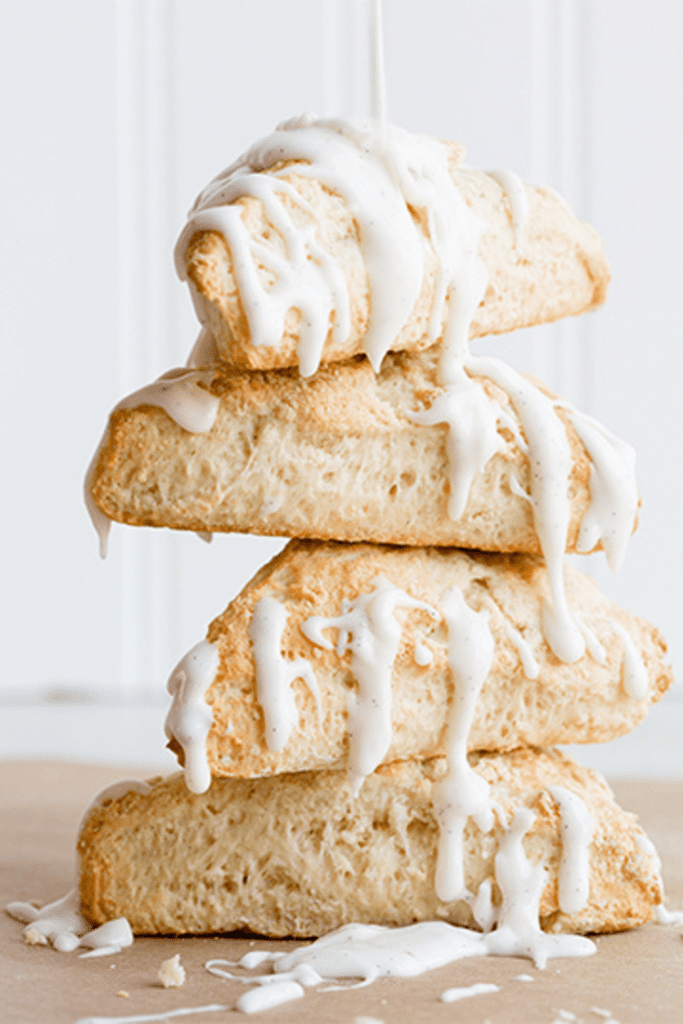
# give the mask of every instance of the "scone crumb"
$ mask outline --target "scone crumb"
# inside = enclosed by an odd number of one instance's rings
[[[29,945],[47,945],[48,941],[44,934],[37,928],[33,927],[28,927],[24,933],[25,942]]]
[[[600,1017],[604,1019],[609,1020],[612,1016],[611,1011],[599,1008],[600,1007],[591,1007],[590,1012],[596,1016]]]
[[[125,998],[129,998],[129,994],[130,993],[125,990],[120,990],[116,993],[117,997]]]
[[[162,963],[157,976],[159,981],[164,988],[180,987],[184,984],[186,976],[185,969],[180,963],[180,956],[177,954]]]

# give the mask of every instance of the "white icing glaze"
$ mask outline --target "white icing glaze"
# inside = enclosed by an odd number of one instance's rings
[[[80,894],[76,886],[63,897],[38,910],[29,903],[15,902],[9,904],[4,908],[8,914],[25,924],[48,940],[57,949],[63,947],[60,951],[69,951],[74,948],[73,938],[78,939],[90,931],[90,925],[80,913]]]
[[[341,657],[347,650],[351,651],[351,670],[358,684],[357,692],[349,692],[347,700],[349,743],[349,777],[356,794],[365,778],[381,763],[391,744],[392,733],[391,710],[392,673],[401,638],[401,627],[394,614],[396,608],[421,609],[438,619],[437,612],[423,602],[414,599],[380,576],[372,584],[374,588],[371,593],[359,595],[354,601],[343,603],[341,616],[333,618],[312,616],[300,624],[301,631],[312,643],[329,650],[334,646],[322,633],[331,627],[338,630],[337,654]]]
[[[683,926],[683,912],[679,911],[669,911],[662,902],[654,907],[655,920],[659,924]]]
[[[573,935],[549,935],[541,931],[539,921],[539,905],[547,875],[542,865],[532,865],[527,859],[523,845],[523,838],[533,822],[535,816],[527,807],[521,807],[516,811],[511,824],[501,838],[495,860],[495,876],[502,898],[497,929],[484,937],[488,952],[500,955],[530,957],[539,969],[544,968],[548,958],[590,955],[596,951],[595,943],[585,938]]]
[[[445,745],[448,763],[447,774],[435,784],[432,801],[439,826],[439,838],[435,882],[437,897],[445,903],[467,896],[463,868],[463,837],[467,821],[471,816],[484,834],[491,830],[493,821],[488,784],[469,765],[467,758],[467,741],[479,694],[491,667],[494,647],[486,613],[474,611],[468,607],[459,588],[454,587],[445,594],[442,600],[443,613],[448,629],[448,660],[453,686],[449,708]]]
[[[500,990],[498,985],[490,983],[476,983],[466,987],[456,987],[445,990],[440,997],[440,1001],[447,1003],[454,1002],[479,995],[493,993]]]
[[[28,927],[24,929],[24,937],[29,944],[46,944],[48,940],[58,952],[70,952],[82,945],[94,949],[107,947],[107,951],[116,952],[132,943],[133,937],[127,919],[121,918],[93,930],[80,912],[79,878],[81,869],[77,863],[74,887],[63,897],[39,909],[29,903],[17,901],[6,904],[5,912]],[[151,787],[147,783],[136,780],[123,780],[105,788],[93,798],[83,814],[77,829],[77,838],[80,837],[83,827],[93,809],[108,800],[114,800],[130,791],[148,793]]]
[[[610,568],[615,572],[622,563],[628,541],[635,527],[639,501],[635,470],[635,452],[631,446],[619,438],[596,420],[565,405],[569,410],[570,419],[591,460],[590,486],[591,500],[581,524],[577,547],[578,552],[590,552],[601,541]]]
[[[207,640],[203,640],[192,648],[176,666],[169,679],[167,689],[174,699],[165,722],[166,735],[170,738],[174,737],[183,749],[185,757],[184,769],[186,785],[191,792],[203,793],[210,787],[211,779],[206,752],[206,740],[213,721],[213,712],[204,699],[205,694],[215,677],[219,662],[218,649]]]
[[[520,658],[525,676],[529,679],[536,679],[540,672],[540,667],[534,655],[532,648],[519,631],[503,616],[503,627],[508,637],[513,644]]]
[[[472,481],[484,468],[490,459],[502,446],[502,440],[498,432],[499,406],[490,400],[479,383],[472,381],[462,368],[458,373],[453,372],[453,376],[458,378],[445,389],[426,410],[409,414],[411,421],[423,425],[434,425],[444,423],[448,425],[447,447],[448,475],[450,490],[448,505],[449,516],[456,521],[464,514]]]
[[[488,877],[480,884],[475,897],[471,900],[470,905],[474,919],[484,933],[491,931],[498,917],[498,912],[493,903],[492,896],[492,887],[493,877]]]
[[[486,954],[483,937],[478,933],[437,920],[394,929],[374,925],[354,924],[347,925],[276,961],[272,969],[279,974],[286,974],[305,963],[311,966],[325,979],[361,979],[366,986],[380,977],[413,977],[465,957]]]
[[[497,879],[503,890],[503,906],[498,929],[486,935],[439,921],[422,922],[411,926],[393,929],[370,925],[350,924],[273,962],[273,970],[278,974],[287,974],[306,963],[325,979],[360,978],[366,986],[380,977],[413,977],[463,958],[486,955],[525,956],[534,960],[539,968],[544,967],[548,958],[591,955],[596,948],[593,942],[582,937],[567,935],[545,935],[538,925],[538,904],[545,876],[542,868],[534,872],[521,849],[521,836],[528,826],[526,817],[521,817],[507,834],[509,845],[498,854]]]
[[[414,659],[416,664],[422,667],[430,665],[433,661],[433,652],[427,645],[421,642],[417,641],[414,648]]]
[[[284,605],[271,596],[265,596],[255,606],[248,629],[248,635],[252,642],[256,674],[257,698],[264,714],[266,743],[271,751],[278,752],[283,749],[299,720],[299,714],[291,684],[297,679],[301,679],[315,698],[320,713],[320,698],[318,684],[310,663],[302,658],[287,662],[282,656],[281,649],[282,636],[287,620],[287,611]]]
[[[117,951],[133,944],[133,934],[129,922],[124,916],[107,922],[95,929],[87,931],[80,939],[80,945],[84,947],[101,953],[105,951]]]
[[[607,653],[604,647],[593,630],[588,624],[586,616],[581,613],[575,613],[575,618],[580,629],[584,637],[589,655],[600,665],[605,665],[607,662]]]
[[[508,477],[509,486],[512,493],[523,500],[533,505],[533,502],[530,493],[524,489],[515,475],[514,471],[510,470]]]
[[[99,953],[115,953],[132,944],[133,936],[127,918],[121,918],[108,922],[93,930],[80,912],[80,894],[77,885],[65,896],[38,910],[32,904],[17,902],[8,904],[5,909],[8,914],[28,926],[23,932],[29,944],[44,944],[48,941],[58,952],[70,952],[80,946],[91,949]]]
[[[558,875],[558,900],[560,909],[567,914],[575,914],[582,910],[588,902],[590,891],[590,846],[594,830],[593,820],[584,802],[579,796],[562,786],[556,785],[548,788],[548,792],[560,807],[562,838],[562,852]]]
[[[257,984],[266,986],[280,983],[283,979],[275,974],[256,975],[251,977],[226,971],[224,967],[240,967],[252,970],[264,963],[274,963],[286,954],[282,952],[259,951],[243,956],[238,962],[234,962],[221,959],[215,959],[205,962],[205,969],[216,976],[229,980],[236,980],[246,984]],[[303,963],[287,973],[287,978],[304,987],[314,987],[323,983],[323,979],[310,965]]]
[[[520,252],[523,248],[524,232],[529,213],[529,202],[526,188],[522,180],[512,171],[508,169],[499,169],[487,172],[493,178],[500,184],[507,196],[509,203],[516,248]]]
[[[249,1014],[263,1011],[304,996],[304,989],[295,981],[287,980],[270,985],[257,987],[246,992],[237,1000],[235,1008],[241,1012]]]
[[[642,656],[626,628],[612,618],[605,617],[605,621],[609,623],[610,627],[621,637],[624,643],[622,670],[622,683],[625,693],[630,697],[636,700],[642,700],[647,698],[649,685],[647,670]]]
[[[206,1012],[228,1011],[233,1008],[223,1005],[211,1004],[203,1006],[168,1010],[161,1013],[116,1017],[90,1017],[78,1019],[74,1024],[147,1024],[147,1022],[164,1021],[171,1018]]]
[[[483,293],[481,264],[474,259],[482,226],[458,192],[448,169],[448,149],[436,139],[412,134],[393,126],[336,119],[318,120],[306,115],[285,122],[212,181],[197,199],[176,246],[176,267],[181,278],[185,278],[185,254],[191,238],[200,230],[215,230],[223,233],[232,256],[235,277],[253,344],[276,346],[282,337],[286,313],[292,308],[300,310],[298,357],[301,374],[308,377],[316,371],[330,326],[334,342],[344,342],[350,331],[348,292],[340,267],[317,242],[315,214],[283,177],[291,168],[272,169],[279,162],[296,162],[295,173],[317,179],[346,202],[357,223],[372,305],[363,347],[376,370],[408,319],[422,287],[425,238],[409,208],[419,211],[439,264],[429,330],[432,340],[440,335],[445,316],[454,333],[461,334],[456,318],[464,321],[466,330]],[[242,222],[239,206],[228,205],[247,195],[259,199],[280,240],[271,246],[251,238]],[[272,282],[265,285],[257,270],[257,261],[267,268]],[[471,312],[468,298],[476,278],[476,301]],[[295,217],[280,200],[284,194],[294,205]]]
[[[214,424],[221,400],[207,390],[215,375],[215,369],[172,369],[161,376],[153,383],[142,388],[121,400],[112,411],[109,418],[118,410],[136,408],[144,405],[159,406],[177,423],[184,429],[192,433],[208,432]],[[108,426],[96,449],[86,473],[84,484],[84,496],[86,507],[99,538],[100,557],[106,558],[111,521],[95,504],[90,491],[94,471],[109,434]]]
[[[570,518],[570,503],[568,487],[573,461],[565,427],[555,410],[553,402],[531,382],[498,359],[469,356],[466,367],[479,375],[488,377],[507,392],[514,407],[527,439],[531,469],[531,499],[535,528],[546,564],[551,596],[550,602],[544,601],[542,607],[542,622],[546,639],[553,651],[560,660],[570,663],[580,659],[585,649],[583,637],[568,608],[564,587],[564,557]]]

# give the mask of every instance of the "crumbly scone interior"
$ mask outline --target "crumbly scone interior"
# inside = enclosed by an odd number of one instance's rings
[[[378,769],[355,797],[341,772],[307,772],[253,780],[214,780],[206,794],[190,795],[179,775],[155,783],[148,794],[131,793],[93,811],[81,834],[81,892],[84,911],[94,924],[125,913],[137,934],[163,934],[243,930],[274,936],[314,937],[355,921],[400,928],[419,920],[439,919],[482,930],[466,901],[441,902],[433,891],[439,831],[432,800],[433,787],[446,773],[445,758],[399,762]],[[621,930],[647,921],[659,893],[656,863],[644,847],[644,836],[632,816],[618,808],[604,780],[555,751],[527,748],[504,754],[472,754],[469,759],[476,772],[490,786],[500,814],[491,832],[483,837],[474,822],[468,822],[463,843],[466,885],[474,893],[489,879],[494,914],[500,910],[501,896],[496,876],[495,855],[505,828],[521,807],[529,810],[535,819],[523,842],[527,856],[548,872],[539,906],[542,928],[557,933],[589,933]],[[568,914],[560,909],[558,890],[563,849],[561,809],[552,794],[558,785],[579,793],[596,823],[590,850],[590,896],[581,911]],[[167,848],[164,857],[154,855],[161,844]]]

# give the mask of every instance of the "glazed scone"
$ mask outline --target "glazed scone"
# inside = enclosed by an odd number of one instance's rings
[[[471,480],[463,513],[454,519],[449,512],[450,493],[449,426],[418,424],[414,418],[446,395],[437,381],[437,347],[422,353],[389,354],[377,376],[365,358],[323,366],[312,379],[303,380],[296,370],[239,373],[215,369],[207,388],[220,399],[213,427],[201,433],[189,433],[155,405],[119,409],[112,414],[106,440],[93,467],[90,494],[105,517],[128,524],[182,529],[399,544],[452,546],[491,551],[541,553],[528,491],[532,483],[529,453],[522,426],[508,394],[488,377],[473,377],[473,389],[498,418],[494,436],[498,448]],[[581,524],[591,502],[591,461],[568,412],[541,383],[533,391],[548,398],[551,422],[559,420],[568,444],[568,473],[562,483],[570,503],[565,550],[577,551]]]
[[[315,937],[350,922],[400,926],[437,918],[476,928],[471,909],[464,900],[441,904],[435,893],[438,826],[432,804],[433,783],[444,775],[445,759],[393,763],[370,776],[356,798],[339,772],[300,773],[256,780],[214,780],[209,791],[199,796],[188,793],[180,776],[155,781],[149,794],[129,793],[92,811],[78,840],[82,912],[94,925],[124,915],[136,934],[216,933],[243,930],[270,936]],[[603,778],[553,751],[526,750],[505,754],[469,755],[476,773],[491,784],[491,798],[500,806],[492,832],[485,835],[469,820],[464,833],[464,879],[471,894],[494,875],[494,860],[503,832],[501,812],[509,824],[515,810],[526,805],[536,816],[522,843],[530,863],[544,865],[549,875],[538,907],[543,930],[584,933],[617,931],[648,921],[662,898],[655,860],[634,817],[618,808]],[[593,832],[588,853],[590,887],[585,907],[569,915],[558,908],[558,871],[563,851],[563,828],[556,794],[548,790],[559,786],[581,798],[591,816]],[[494,904],[500,898],[494,881]]]
[[[548,595],[547,573],[540,559],[431,548],[421,549],[294,541],[265,566],[209,627],[207,636],[218,664],[202,691],[213,716],[205,747],[212,776],[257,776],[316,768],[347,767],[350,747],[349,700],[361,692],[353,651],[395,627],[394,659],[383,685],[379,668],[371,670],[371,701],[384,703],[392,737],[382,761],[442,753],[454,690],[449,644],[458,643],[443,615],[448,592],[458,588],[471,610],[486,614],[494,645],[493,661],[478,698],[468,738],[468,750],[508,750],[519,746],[608,741],[633,729],[672,683],[672,672],[664,662],[666,646],[656,628],[607,601],[592,579],[566,566],[568,604],[600,649],[569,665],[555,657],[544,638],[540,607]],[[351,625],[338,619],[370,596],[377,597]],[[638,696],[626,670],[640,659],[642,677]],[[255,656],[258,639],[266,655],[257,666]],[[345,652],[336,652],[342,636],[347,640]],[[180,744],[172,738],[172,748],[183,758]],[[407,606],[418,601],[434,611]],[[386,651],[377,661],[392,659]]]
[[[463,148],[452,142],[448,147],[451,179],[466,205],[479,222],[477,252],[489,277],[485,293],[469,327],[469,337],[498,334],[588,311],[604,302],[610,273],[598,234],[589,225],[579,222],[562,199],[550,189],[514,180],[522,195],[512,199],[494,175],[460,166]],[[248,194],[233,201],[242,223],[242,229],[253,241],[249,276],[236,272],[232,252],[223,234],[216,230],[192,230],[192,218],[180,239],[179,267],[191,284],[200,317],[212,333],[220,359],[236,367],[258,369],[279,368],[299,365],[302,313],[293,305],[283,319],[283,331],[273,344],[252,337],[244,302],[245,291],[253,292],[252,272],[267,296],[270,289],[277,290],[279,261],[290,259],[283,230],[262,199]],[[277,203],[300,232],[313,231],[317,242],[342,274],[348,299],[348,331],[338,338],[333,332],[340,310],[331,315],[320,357],[322,362],[345,360],[363,351],[372,306],[371,289],[360,243],[362,228],[343,197],[314,177],[305,175],[298,163],[277,164],[277,172],[290,191],[277,190]],[[430,239],[426,210],[410,208],[424,261],[422,285],[412,310],[388,346],[392,351],[426,349],[442,331],[430,335],[429,322],[442,263]],[[515,213],[520,203],[529,205],[524,224],[516,225]]]

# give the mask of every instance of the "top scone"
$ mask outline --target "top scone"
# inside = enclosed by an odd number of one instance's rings
[[[176,247],[177,271],[190,282],[198,315],[210,331],[220,360],[241,368],[263,369],[299,366],[303,376],[310,376],[321,362],[341,361],[365,351],[377,370],[386,351],[422,350],[443,337],[453,316],[464,313],[464,338],[504,332],[585,312],[604,302],[610,271],[596,231],[576,219],[562,199],[550,189],[521,182],[511,171],[485,172],[462,167],[463,147],[387,127],[385,136],[349,122],[298,120],[281,126],[214,180],[198,198]]]
[[[578,313],[603,301],[609,273],[596,233],[578,222],[554,192],[524,185],[511,171],[479,172],[459,167],[463,148],[393,128],[303,118],[281,125],[211,183],[199,198],[175,249],[179,272],[189,280],[204,327],[185,371],[175,371],[120,403],[87,479],[87,500],[102,539],[111,520],[204,532],[235,531],[299,537],[541,553],[548,566],[556,606],[561,606],[562,554],[603,549],[614,568],[635,525],[638,502],[631,449],[603,427],[500,360],[469,353],[468,338]]]

